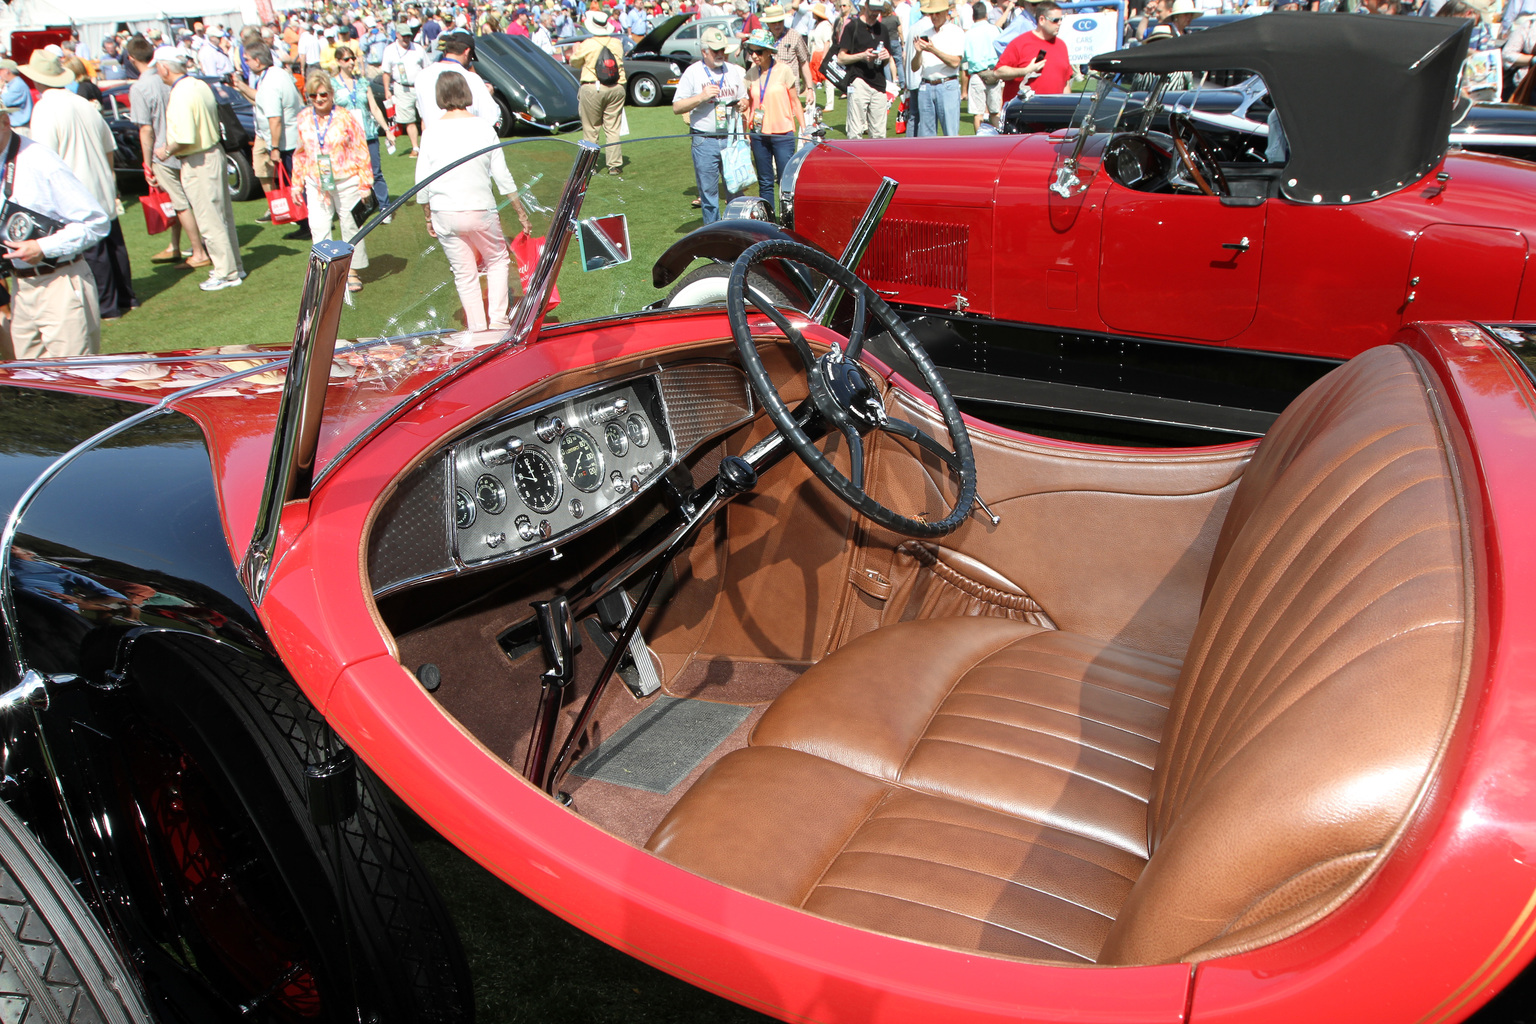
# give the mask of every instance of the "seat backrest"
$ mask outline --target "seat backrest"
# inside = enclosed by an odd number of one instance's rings
[[[1208,576],[1205,600],[1170,713],[1149,803],[1150,860],[1112,929],[1100,962],[1147,963],[1204,959],[1260,945],[1297,930],[1334,908],[1359,886],[1390,849],[1433,777],[1461,701],[1470,646],[1471,574],[1466,518],[1444,428],[1415,355],[1390,345],[1368,351],[1307,389],[1271,427],[1235,495]]]

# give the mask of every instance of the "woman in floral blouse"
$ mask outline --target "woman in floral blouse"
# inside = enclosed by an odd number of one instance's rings
[[[339,220],[342,239],[348,240],[359,230],[351,212],[372,181],[372,169],[364,129],[357,117],[345,108],[338,108],[334,101],[334,86],[330,75],[316,68],[306,76],[305,92],[311,104],[299,113],[297,120],[298,143],[293,158],[293,179],[304,184],[310,231],[315,241],[330,240],[332,219]],[[363,286],[357,272],[368,267],[365,247],[359,243],[354,252],[347,290],[358,292]]]

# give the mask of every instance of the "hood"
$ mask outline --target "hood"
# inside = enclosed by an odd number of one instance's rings
[[[556,128],[579,123],[580,117],[577,102],[578,85],[566,66],[554,60],[527,37],[496,33],[476,38],[476,71],[510,102],[514,114],[525,113],[535,122],[547,128]]]
[[[651,31],[637,42],[631,51],[632,55],[645,54],[659,54],[664,43],[675,31],[692,16],[688,14],[678,14],[667,18],[655,25]]]

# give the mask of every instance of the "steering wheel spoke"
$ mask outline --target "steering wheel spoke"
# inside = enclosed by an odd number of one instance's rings
[[[952,532],[964,522],[976,500],[976,464],[962,416],[942,376],[912,332],[883,299],[851,271],[820,250],[788,240],[774,239],[752,245],[733,265],[726,298],[727,313],[741,360],[753,390],[784,440],[823,483],[855,510],[882,526],[910,537],[940,537]],[[879,429],[909,439],[950,466],[960,481],[956,501],[942,519],[910,518],[877,502],[866,489],[867,462],[866,441],[860,430]],[[845,344],[818,358],[808,342],[768,300],[749,286],[748,276],[753,266],[770,259],[791,260],[823,275],[854,299],[853,324]],[[912,424],[886,416],[877,386],[857,359],[869,331],[886,331],[912,362],[937,405],[955,449],[951,451]],[[810,397],[792,411],[780,396],[758,350],[747,315],[747,303],[762,311],[784,334],[807,368]],[[848,441],[850,460],[848,476],[838,469],[815,442],[835,430]]]
[[[930,435],[909,422],[895,418],[887,417],[879,425],[879,429],[915,442],[920,447],[937,457],[952,469],[958,470],[960,466],[960,458],[956,453],[946,448]]]

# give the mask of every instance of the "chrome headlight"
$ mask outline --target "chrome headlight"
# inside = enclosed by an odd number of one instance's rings
[[[782,216],[781,223],[784,227],[792,228],[794,215],[794,195],[798,174],[808,156],[817,146],[813,145],[802,145],[785,165],[779,185],[779,199]]]
[[[671,73],[675,78],[681,75],[683,69],[676,63],[670,63]]]
[[[763,198],[755,196],[739,196],[729,201],[721,215],[720,220],[743,219],[750,219],[770,222],[774,220],[771,208]]]
[[[547,113],[537,98],[530,96],[528,100],[528,107],[531,114],[537,119],[545,119]]]

